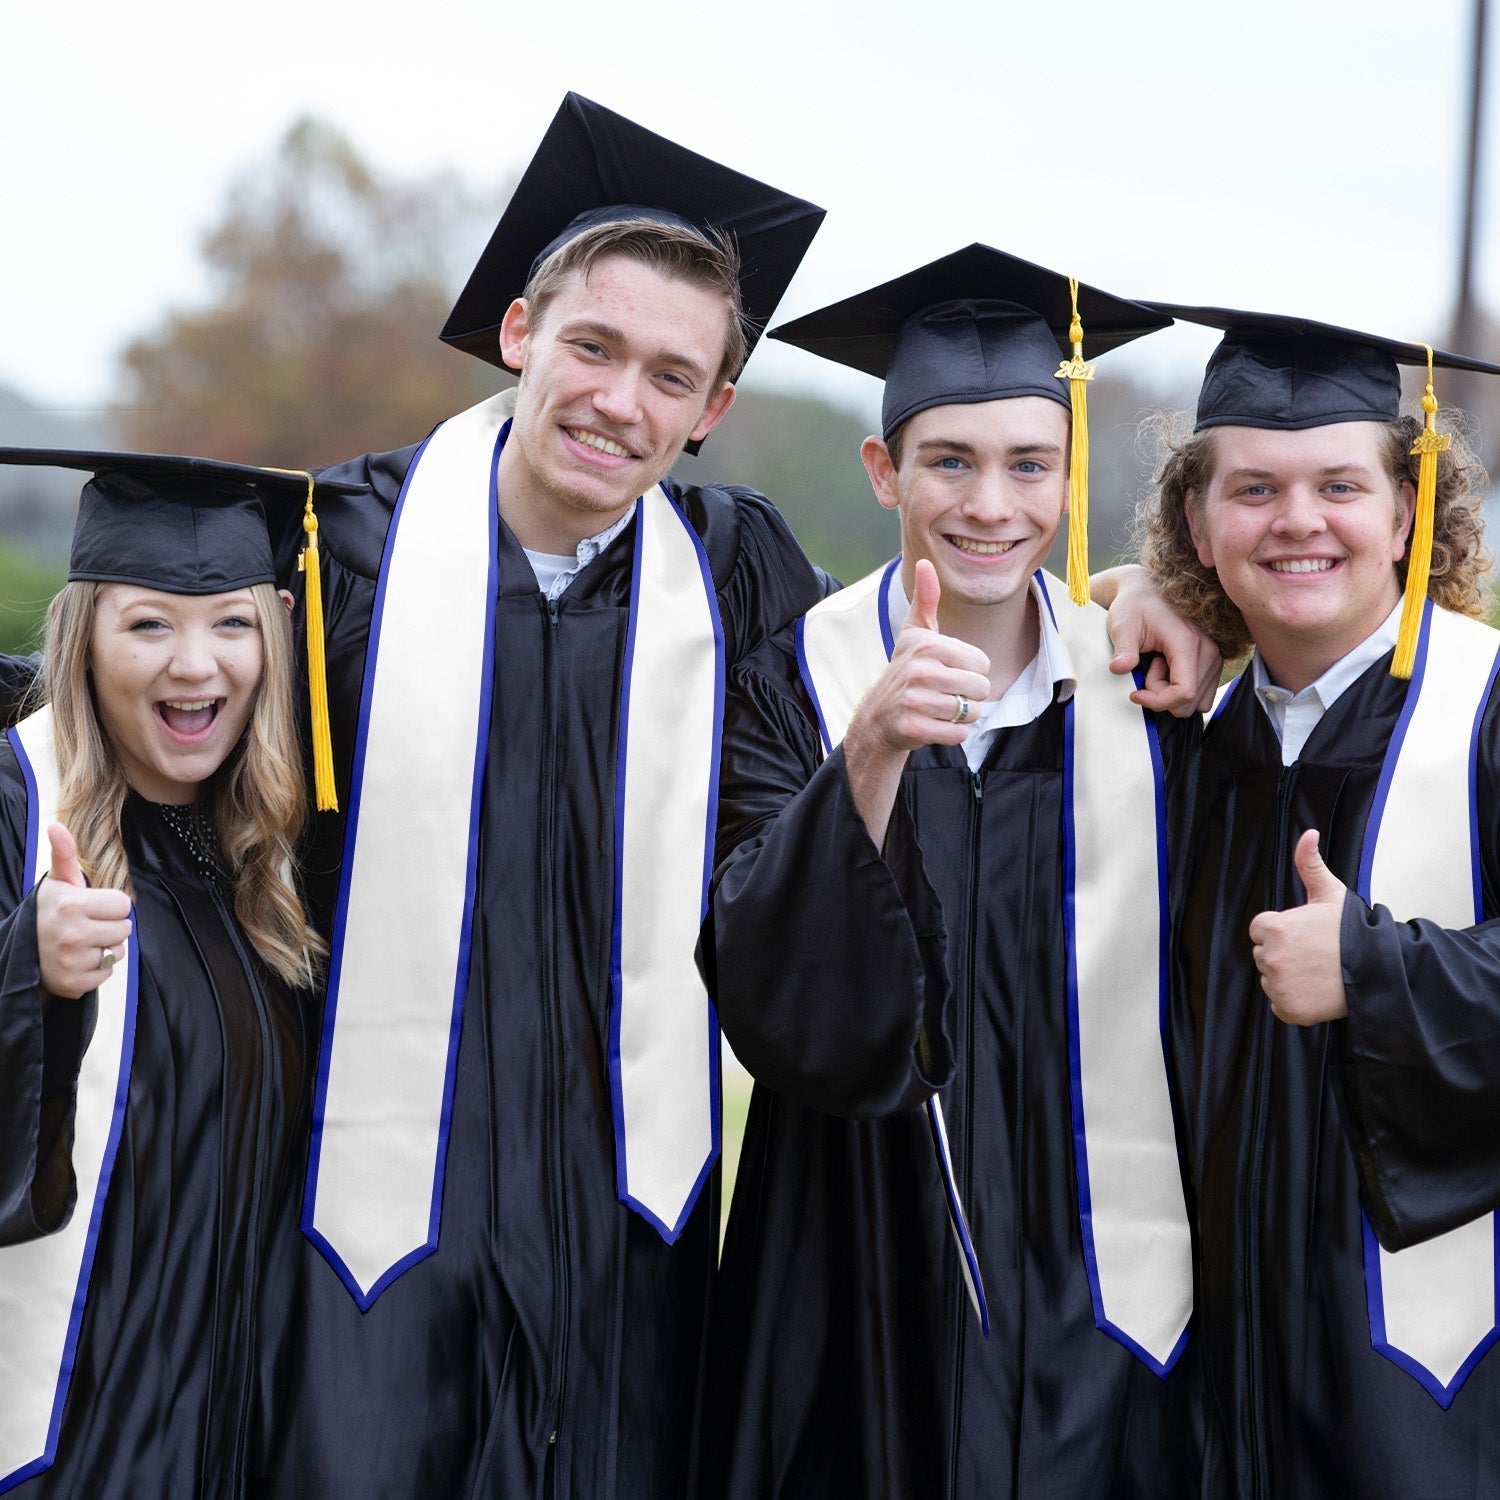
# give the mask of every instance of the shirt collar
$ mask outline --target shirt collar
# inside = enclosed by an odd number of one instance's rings
[[[1315,696],[1324,712],[1368,669],[1395,647],[1403,604],[1399,601],[1377,630],[1331,666],[1314,682],[1296,695],[1272,683],[1258,649],[1252,656],[1253,685],[1256,693],[1264,705]]]
[[[579,542],[572,557],[567,554],[553,554],[524,549],[543,593],[552,601],[561,595],[582,570],[596,559],[624,529],[633,517],[639,504],[638,498],[616,522],[603,531]]]

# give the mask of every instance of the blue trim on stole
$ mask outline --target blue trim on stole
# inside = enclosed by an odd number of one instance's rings
[[[40,1456],[0,1479],[1,1495],[50,1468],[55,1463],[62,1416],[75,1365],[77,1348],[105,1206],[124,1125],[133,1060],[139,989],[139,927],[134,903],[128,915],[133,929],[127,947],[126,993],[119,1072],[112,1114],[78,1275],[44,1450]],[[25,781],[27,796],[26,862],[23,881],[35,870],[41,835],[35,774],[14,727],[5,732]]]
[[[342,880],[337,900],[312,1120],[308,1169],[302,1216],[302,1232],[323,1254],[362,1311],[367,1311],[393,1280],[437,1250],[456,1077],[456,1062],[469,975],[481,815],[480,805],[492,708],[495,613],[499,586],[497,477],[498,463],[512,424],[507,420],[499,431],[490,465],[489,546],[485,634],[466,871],[466,891],[457,955],[451,1025],[427,1241],[394,1263],[365,1293],[328,1240],[312,1225],[338,998],[338,960],[343,950],[349,889]],[[411,481],[431,439],[431,433],[416,452],[404,478],[388,531],[371,617],[353,759],[342,868],[352,870],[359,820],[370,711],[382,626],[389,566]]]
[[[712,994],[707,1005],[711,1131],[710,1150],[675,1223],[669,1225],[628,1192],[627,1134],[624,1120],[620,1049],[622,1009],[622,934],[624,819],[630,698],[641,586],[644,528],[649,524],[644,496],[637,507],[629,613],[620,694],[614,809],[615,860],[610,972],[611,998],[608,1065],[611,1090],[611,1109],[616,1149],[616,1187],[618,1199],[652,1225],[668,1245],[676,1242],[690,1217],[721,1151],[721,1088],[718,1017]],[[714,859],[726,675],[725,643],[716,590],[705,546],[664,483],[658,487],[694,546],[713,629],[715,648],[714,724],[706,815],[700,922],[706,917]]]
[[[1069,1026],[1069,1095],[1081,1240],[1096,1328],[1116,1340],[1159,1377],[1167,1377],[1187,1346],[1189,1331],[1186,1327],[1165,1359],[1160,1361],[1105,1316],[1093,1231],[1086,1123],[1084,1115],[1078,989],[1076,923],[1077,839],[1074,806],[1076,780],[1074,743],[1076,698],[1070,698],[1064,707],[1064,750],[1062,826],[1063,852],[1063,911],[1065,958],[1065,1000]],[[1159,984],[1158,1029],[1165,1062],[1170,1105],[1177,1119],[1177,1090],[1171,1055],[1168,1015],[1169,949],[1167,838],[1164,777],[1158,732],[1149,712],[1140,710],[1152,760],[1158,859]],[[1041,592],[1056,626],[1056,615],[1044,583]],[[1144,686],[1144,671],[1134,673],[1137,687]]]
[[[1361,1209],[1366,1295],[1372,1348],[1414,1378],[1444,1411],[1449,1409],[1464,1382],[1486,1352],[1500,1339],[1500,1324],[1491,1328],[1445,1386],[1419,1361],[1389,1344],[1384,1313],[1379,1244],[1366,1213]],[[1426,669],[1434,604],[1427,599],[1412,672],[1401,714],[1391,735],[1365,831],[1356,890],[1365,905],[1370,906],[1370,883],[1374,852],[1399,753],[1418,702]],[[1471,728],[1468,761],[1471,865],[1475,923],[1485,921],[1478,823],[1477,768],[1480,729],[1500,664],[1500,654],[1496,655]],[[1491,1214],[1494,1237],[1494,1273],[1496,1304],[1500,1309],[1500,1213]]]

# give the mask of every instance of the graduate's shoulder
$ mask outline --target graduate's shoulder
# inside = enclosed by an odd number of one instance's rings
[[[378,575],[388,530],[406,476],[421,444],[413,445],[380,453],[369,453],[319,471],[318,478],[363,487],[356,493],[331,495],[318,502],[319,547],[347,570],[372,579]]]
[[[832,580],[806,557],[783,516],[768,498],[751,488],[731,484],[683,485],[669,477],[667,487],[702,540],[719,600],[731,661],[739,661],[777,631],[792,622],[834,587]]]
[[[717,587],[722,590],[735,570],[773,570],[794,576],[808,595],[808,608],[833,587],[827,576],[806,557],[783,515],[769,498],[751,487],[728,483],[686,484],[669,475],[665,484],[704,543]]]

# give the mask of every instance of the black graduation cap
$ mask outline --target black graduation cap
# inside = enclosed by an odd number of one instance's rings
[[[0,464],[83,469],[94,476],[83,487],[70,557],[68,580],[129,583],[179,594],[213,594],[276,581],[265,515],[267,507],[294,506],[301,510],[308,542],[305,554],[309,679],[316,801],[320,810],[336,810],[326,692],[320,574],[314,505],[319,496],[366,493],[368,486],[316,479],[307,473],[278,471],[197,457],[96,451],[0,447]]]
[[[1059,355],[1072,353],[1071,325],[1078,317],[1089,355],[1101,354],[1170,324],[1171,317],[1080,283],[1075,311],[1070,278],[978,242],[906,274],[771,330],[770,336],[886,380],[881,422],[886,438],[906,419],[927,407],[1038,395],[1070,404],[1069,389],[1058,369]]]
[[[741,259],[740,290],[748,357],[802,259],[826,211],[692,152],[571,91],[564,99],[442,330],[442,340],[505,369],[497,334],[507,307],[522,294],[536,266],[569,240],[594,224],[643,217],[728,233],[736,241]]]
[[[1152,301],[1149,305],[1172,318],[1224,331],[1225,337],[1209,360],[1198,399],[1196,428],[1226,425],[1294,430],[1350,421],[1392,421],[1399,415],[1401,395],[1399,365],[1424,367],[1428,364],[1429,346],[1381,337],[1302,318],[1213,307],[1192,307]],[[1433,366],[1500,375],[1500,365],[1432,349]]]
[[[2,447],[0,464],[71,468],[93,473],[81,493],[68,570],[69,580],[131,583],[181,595],[226,592],[275,579],[264,508],[269,504],[304,506],[308,497],[308,477],[201,458],[166,455]],[[318,483],[314,496],[361,491],[361,485]]]

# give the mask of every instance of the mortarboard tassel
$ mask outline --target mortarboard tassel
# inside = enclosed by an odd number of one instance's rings
[[[303,521],[307,540],[298,560],[298,566],[305,578],[307,648],[315,802],[318,811],[338,811],[333,765],[326,676],[325,648],[319,547],[317,543],[318,527],[313,501],[315,482],[312,475],[303,471],[277,471],[304,474],[308,486]]]
[[[1433,380],[1433,350],[1424,344],[1427,351],[1428,378],[1423,398],[1424,426],[1410,452],[1420,455],[1415,515],[1408,551],[1408,565],[1401,622],[1390,675],[1403,679],[1411,678],[1429,580],[1434,524],[1438,454],[1451,448],[1452,434],[1439,434],[1436,429],[1437,402]]]
[[[1072,302],[1072,317],[1069,334],[1073,349],[1073,357],[1060,363],[1056,376],[1070,381],[1071,428],[1067,578],[1069,596],[1074,604],[1083,605],[1089,601],[1088,502],[1089,445],[1086,382],[1093,379],[1095,367],[1086,363],[1082,356],[1083,330],[1078,310],[1078,283],[1076,278],[1069,277]]]

